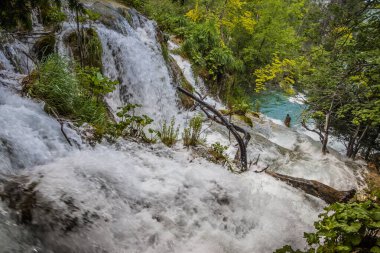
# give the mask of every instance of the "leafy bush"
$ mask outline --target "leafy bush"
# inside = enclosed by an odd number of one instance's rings
[[[80,123],[85,122],[92,124],[96,127],[103,128],[105,127],[109,120],[106,107],[105,107],[104,103],[97,101],[97,98],[88,95],[90,91],[86,89],[88,88],[81,85],[76,75],[74,70],[69,67],[69,62],[65,59],[56,54],[52,54],[43,61],[39,69],[39,76],[31,87],[30,92],[31,96],[38,98],[44,101],[49,109],[52,110],[59,115],[71,119]]]
[[[170,125],[168,125],[166,121],[164,122],[162,127],[160,131],[157,131],[157,134],[160,139],[166,146],[171,147],[177,142],[178,135],[179,131],[179,127],[175,128],[175,119],[174,116],[171,120]]]
[[[146,115],[138,116],[135,115],[135,109],[142,106],[138,104],[127,104],[126,106],[122,107],[120,111],[116,115],[122,119],[116,125],[116,136],[128,136],[138,138],[145,140],[150,140],[146,136],[144,130],[145,127],[153,122],[153,119],[152,119]]]
[[[201,143],[202,141],[201,136],[201,132],[203,123],[203,119],[201,115],[197,115],[190,120],[189,127],[184,129],[183,136],[182,134],[184,145],[187,147],[191,146],[195,146]]]
[[[305,252],[374,252],[372,253],[380,252],[380,240],[379,236],[380,228],[380,206],[377,204],[370,201],[361,203],[350,203],[346,204],[340,203],[335,203],[325,208],[325,212],[318,216],[322,219],[314,223],[314,225],[317,231],[314,233],[305,233],[304,236],[306,238],[307,242],[312,248]],[[293,252],[303,253],[299,250],[295,251],[288,245],[276,251],[276,253]]]
[[[31,94],[43,100],[58,113],[63,116],[70,116],[74,114],[75,110],[75,105],[80,98],[80,93],[81,93],[78,82],[72,70],[70,70],[68,61],[58,55],[55,54],[48,57],[41,65],[39,71],[39,77],[36,84],[32,87]]]
[[[118,81],[113,81],[106,77],[102,75],[99,68],[86,66],[86,67],[77,69],[77,75],[81,85],[88,91],[89,91],[89,96],[93,96],[97,98],[99,101],[99,98],[115,90],[115,87],[118,83]]]
[[[227,158],[225,154],[225,151],[229,148],[226,146],[222,145],[218,142],[211,144],[211,150],[210,148],[209,152],[214,158],[216,162],[223,162],[227,160]]]

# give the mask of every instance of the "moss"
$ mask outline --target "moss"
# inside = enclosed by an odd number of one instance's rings
[[[248,112],[245,114],[249,117],[261,118],[260,117],[260,113],[251,111],[249,112]]]
[[[184,93],[179,93],[179,97],[181,101],[182,106],[186,109],[190,109],[191,108],[195,105],[195,101],[189,97],[183,94]],[[183,77],[182,76],[180,83],[181,87],[191,92],[195,91],[194,90],[193,86]]]
[[[230,110],[226,109],[221,109],[220,112],[222,115],[229,115],[230,114]]]
[[[236,118],[243,122],[247,124],[248,126],[253,127],[253,125],[252,120],[248,117],[244,115],[234,115]]]
[[[32,72],[23,79],[21,85],[22,83],[22,93],[25,94],[29,93],[34,83],[36,83],[39,77],[39,73],[37,69],[34,69]]]
[[[380,200],[380,176],[379,171],[375,163],[371,162],[369,162],[368,165],[368,169],[369,173],[367,175],[366,173],[365,179],[367,183],[368,189],[368,191],[372,198],[374,198],[379,204]]]
[[[44,36],[37,40],[33,47],[32,51],[39,61],[43,60],[45,58],[49,55],[53,53],[54,53],[55,42],[56,42],[55,36],[54,34],[50,34],[45,36]]]
[[[131,13],[130,13],[128,8],[118,8],[118,12],[127,20],[130,25],[134,24],[133,23],[133,19]]]
[[[84,66],[88,66],[102,68],[102,51],[103,51],[101,42],[97,33],[95,29],[91,28],[84,29],[83,48],[83,62]],[[72,32],[66,39],[65,41],[71,49],[73,53],[74,59],[79,62],[81,60],[79,48],[77,40],[78,38],[76,32]]]

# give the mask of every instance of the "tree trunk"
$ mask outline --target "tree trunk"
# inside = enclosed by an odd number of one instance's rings
[[[336,94],[334,94],[331,102],[329,110],[326,114],[326,116],[324,128],[324,134],[322,144],[322,152],[325,156],[326,153],[328,153],[327,144],[328,144],[329,132],[331,116],[332,111],[334,103],[335,97]]]
[[[328,153],[327,145],[328,143],[329,132],[330,116],[330,112],[331,114],[330,110],[326,115],[325,125],[324,130],[324,134],[322,144],[322,152],[325,156],[327,152]]]
[[[357,190],[353,189],[348,191],[339,191],[335,189],[320,182],[314,180],[310,180],[283,175],[275,172],[265,171],[265,173],[288,184],[305,192],[306,193],[319,198],[325,201],[326,203],[331,204],[337,202],[348,202],[355,194]]]
[[[351,158],[354,159],[355,159],[356,156],[360,149],[362,145],[362,141],[366,134],[368,130],[369,126],[367,125],[360,137],[357,141],[356,144],[353,149],[353,153],[351,154]]]

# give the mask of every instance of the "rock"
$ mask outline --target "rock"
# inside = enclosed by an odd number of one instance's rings
[[[33,54],[34,54],[39,61],[43,60],[45,58],[49,55],[55,52],[55,45],[56,41],[54,33],[52,33],[47,35],[46,35],[37,40],[32,49]]]

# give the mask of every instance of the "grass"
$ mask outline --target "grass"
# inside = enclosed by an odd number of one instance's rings
[[[30,88],[30,93],[32,97],[40,99],[46,103],[48,110],[52,110],[61,117],[67,118],[75,122],[82,123],[86,122],[92,124],[94,127],[103,128],[108,124],[109,120],[106,107],[103,102],[99,101],[94,97],[88,95],[88,91],[82,86],[78,79],[74,70],[70,68],[68,60],[63,58],[56,54],[52,54],[43,61],[39,69],[39,77]]]
[[[179,127],[176,128],[175,125],[175,118],[173,117],[170,122],[170,126],[166,121],[163,123],[162,129],[158,132],[158,135],[160,139],[166,146],[171,147],[177,142],[178,135],[179,131]]]
[[[201,133],[203,122],[202,116],[201,115],[197,115],[190,120],[189,128],[185,128],[182,136],[184,144],[184,146],[188,147],[191,146],[197,146],[197,145],[202,143],[203,141],[201,137]]]

